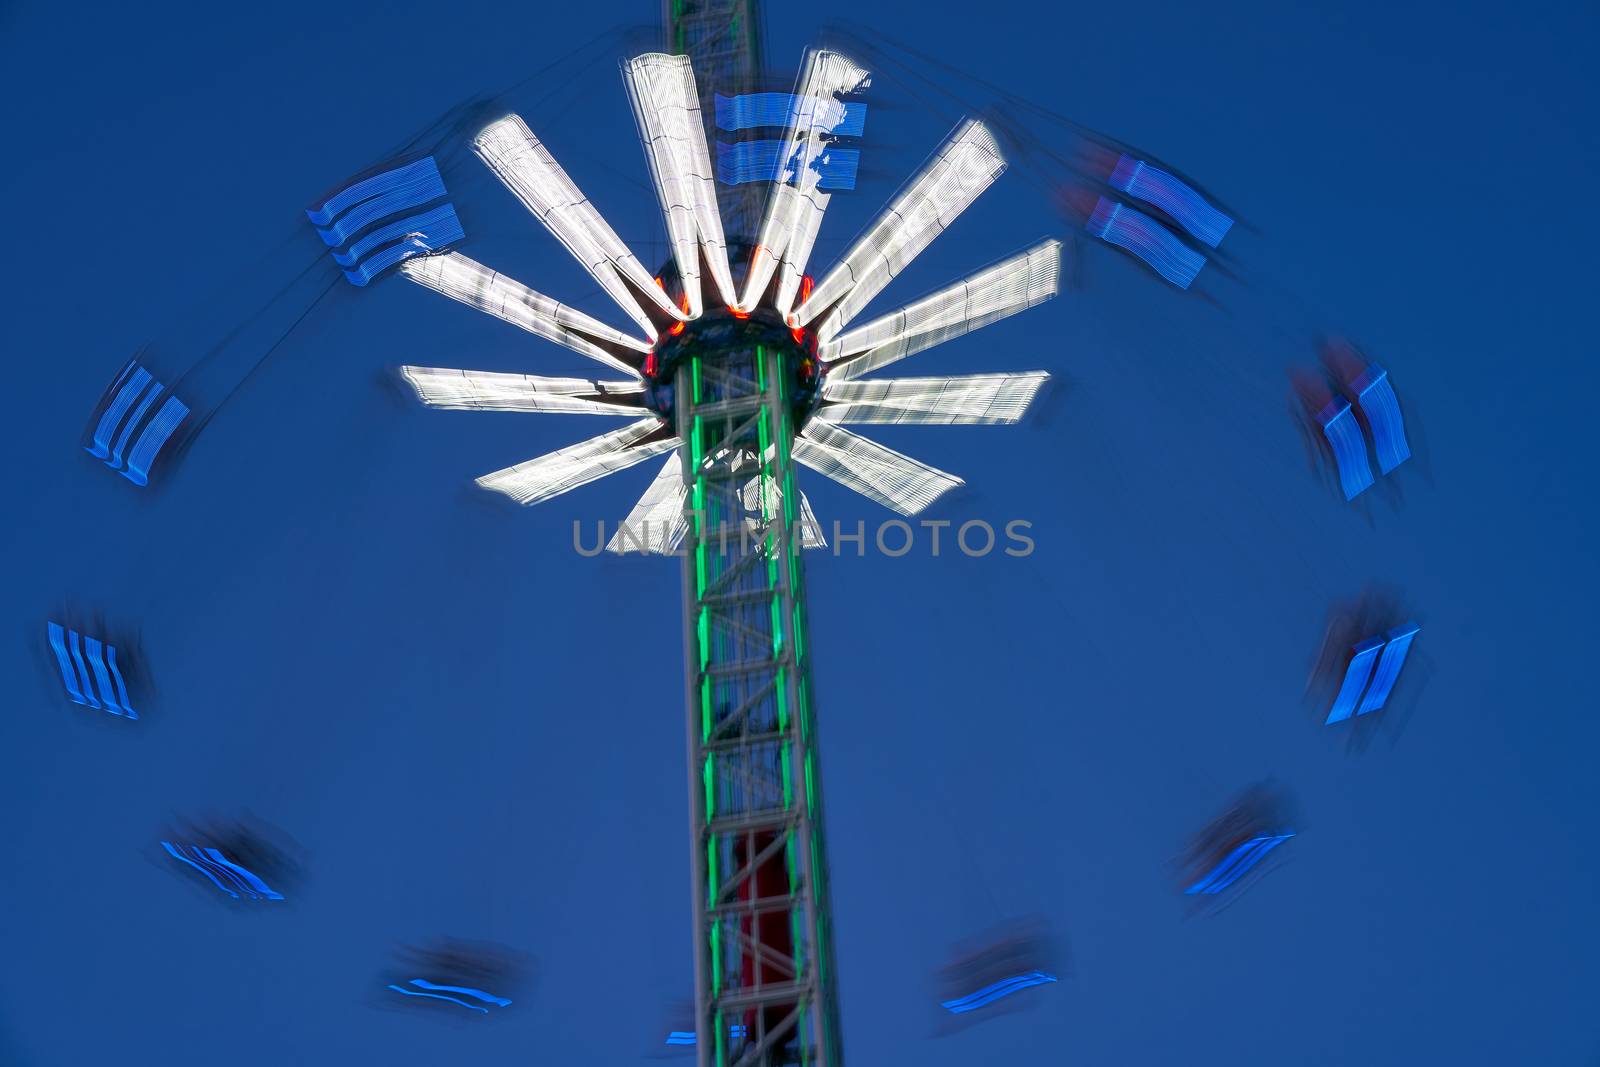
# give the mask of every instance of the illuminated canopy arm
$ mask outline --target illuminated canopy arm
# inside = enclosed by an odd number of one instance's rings
[[[822,343],[830,340],[1007,168],[997,143],[983,123],[969,118],[957,127],[949,139],[833,269],[819,283],[795,313],[793,325],[803,326],[818,318],[817,335]]]
[[[926,465],[837,426],[813,419],[794,441],[793,459],[901,514],[913,515],[923,510],[946,491],[965,483],[959,477]]]
[[[409,366],[401,366],[401,372],[425,404],[439,408],[465,410],[537,411],[600,414],[637,418],[644,413],[641,408],[643,385],[637,381],[601,381],[572,378],[554,378],[517,374]]]
[[[1057,293],[1061,258],[1061,243],[1052,238],[887,315],[836,336],[820,348],[820,359],[829,365],[831,378],[854,378],[1017,313],[1053,297]]]
[[[406,261],[398,268],[404,276],[439,293],[483,311],[625,373],[636,375],[643,358],[632,354],[649,352],[650,342],[628,336],[576,310],[535,291],[454,251]]]
[[[480,486],[505,493],[521,504],[529,505],[549,499],[617,470],[621,470],[676,447],[679,441],[657,419],[648,418],[557,451],[481,477],[476,481]]]
[[[829,423],[1011,424],[1020,420],[1049,374],[1041,371],[1002,374],[856,381],[827,382],[823,391],[823,403],[815,416]]]
[[[773,517],[782,515],[782,491],[775,480],[769,475],[762,475],[747,482],[743,488],[746,526],[753,534],[760,528],[755,516],[764,512],[760,496],[763,486],[767,496],[765,512]],[[826,541],[809,501],[803,492],[796,490],[800,503],[799,516],[796,521],[800,543],[803,548],[826,547]]]
[[[682,478],[682,459],[675,450],[645,492],[607,543],[606,550],[614,553],[641,552],[647,554],[666,554],[676,551],[686,533],[686,520],[683,508],[686,492]]]
[[[635,257],[519,116],[510,115],[485,127],[474,140],[474,150],[516,196],[584,266],[598,283],[655,340],[657,321],[682,321],[687,316],[674,306]]]
[[[867,83],[869,73],[841,54],[824,50],[810,51],[797,93],[776,179],[770,193],[758,241],[738,307],[747,312],[756,306],[777,272],[780,281],[775,305],[781,314],[789,315],[831,195],[819,189],[821,175],[817,160],[828,150],[828,137],[846,121],[846,108],[837,96],[857,91]]]
[[[801,490],[800,494],[801,510],[801,542],[803,548],[825,548],[827,544],[819,522],[806,495]]]
[[[688,318],[698,318],[704,309],[699,270],[702,253],[706,259],[716,291],[715,298],[724,305],[733,305],[737,299],[727,257],[726,246],[693,71],[688,56],[651,53],[624,62],[623,73],[686,295]]]

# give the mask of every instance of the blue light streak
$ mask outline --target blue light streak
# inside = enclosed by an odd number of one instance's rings
[[[1197,192],[1179,179],[1142,161],[1123,154],[1107,182],[1113,187],[1162,210],[1198,240],[1215,249],[1231,227],[1233,220],[1213,207]]]
[[[461,228],[452,204],[445,203],[420,214],[407,217],[374,229],[351,245],[346,253],[333,252],[333,260],[344,267],[353,267],[370,252],[382,246],[414,234],[426,235],[435,232],[446,232],[453,226],[457,232]]]
[[[1383,639],[1374,637],[1360,642],[1352,650],[1353,656],[1347,667],[1342,684],[1324,725],[1347,720],[1355,711],[1359,698],[1369,679],[1377,662],[1379,652],[1384,643]]]
[[[770,127],[788,128],[795,115],[797,98],[793,93],[765,92],[728,97],[720,93],[715,94],[716,123],[718,128],[730,132],[753,128]],[[838,136],[863,137],[867,105],[860,101],[843,101],[843,114],[829,132]]]
[[[206,856],[226,868],[236,880],[242,880],[256,896],[271,900],[283,900],[283,896],[270,888],[254,873],[228,860],[215,848],[208,847],[202,850]]]
[[[420,210],[448,194],[436,164],[431,156],[362,181],[330,199],[323,209],[307,211],[347,281],[361,288],[407,258],[441,251],[466,238],[453,204],[445,202]]]
[[[1342,491],[1347,501],[1353,499],[1375,482],[1368,460],[1365,443],[1349,402],[1335,396],[1316,416],[1331,447],[1338,472]]]
[[[90,637],[84,637],[84,656],[92,668],[96,685],[105,706],[105,710],[118,714],[122,714],[122,709],[116,702],[116,694],[105,661],[106,652],[102,642]]]
[[[326,223],[317,223],[316,214],[308,211],[323,241],[331,248],[341,247],[365,227],[384,218],[444,197],[446,192],[442,178],[431,155],[399,170],[359,183],[357,187],[386,178],[393,178],[374,187],[378,194],[361,200],[340,218]]]
[[[224,884],[205,866],[179,852],[172,844],[162,840],[161,844],[169,854],[203,874],[208,879],[220,890],[235,899],[239,897],[238,893]]]
[[[1257,836],[1237,846],[1215,867],[1198,881],[1183,891],[1188,895],[1221,893],[1257,864],[1276,847],[1295,835],[1292,830],[1278,834]]]
[[[147,485],[149,476],[148,469],[156,456],[191,410],[175,396],[169,396],[156,415],[146,426],[128,458],[125,476],[137,485]]]
[[[670,1031],[664,1044],[671,1046],[693,1046],[697,1044],[697,1035],[695,1031]],[[748,1032],[744,1024],[732,1024],[729,1030],[729,1035],[731,1039],[737,1040],[745,1038]]]
[[[388,984],[388,988],[404,995],[447,1001],[487,1015],[489,1009],[470,1004],[457,998],[440,994],[413,991],[394,984]]]
[[[1153,218],[1125,205],[1101,197],[1085,226],[1088,233],[1128,252],[1142,260],[1166,280],[1181,289],[1187,290],[1205,263],[1205,257],[1185,244]]]
[[[1384,369],[1374,365],[1368,367],[1351,385],[1371,429],[1376,454],[1380,471],[1386,475],[1411,456],[1398,399]]]
[[[93,443],[85,449],[98,459],[105,460],[110,456],[110,436],[120,424],[134,401],[152,380],[151,374],[136,362],[131,361],[112,385],[116,391],[112,402],[100,416],[93,438]]]
[[[157,397],[165,390],[159,382],[152,380],[139,402],[123,424],[113,444],[109,457],[105,460],[106,464],[114,469],[121,469],[124,465],[124,452],[135,427],[139,425]]]
[[[315,226],[326,227],[338,215],[361,202],[438,173],[434,159],[429,156],[398,168],[375,175],[354,184],[333,195],[319,209],[308,209],[307,214]]]
[[[345,279],[356,286],[365,286],[382,273],[405,259],[442,250],[466,237],[450,204],[444,206],[450,211],[447,217],[424,233],[411,233],[402,241],[378,252],[355,268],[344,272]]]
[[[116,694],[124,714],[130,718],[137,720],[138,716],[132,707],[128,694],[125,681],[117,663],[116,654],[116,647],[107,645],[106,650],[107,663],[115,686]]]
[[[1356,713],[1363,714],[1382,709],[1397,681],[1415,636],[1421,628],[1412,621],[1392,629],[1382,638],[1375,638],[1371,640],[1387,641],[1367,693]]]
[[[474,988],[439,984],[420,978],[415,978],[410,980],[409,984],[427,990],[459,993],[470,996],[481,1001],[502,1007],[509,1006],[513,1001]]]
[[[116,648],[94,638],[85,636],[50,620],[47,624],[47,636],[69,698],[75,703],[132,719],[138,719],[128,696],[126,684],[116,660]]]
[[[794,179],[793,164],[784,162],[784,153],[789,147],[787,142],[776,140],[754,140],[731,143],[718,141],[717,146],[717,179],[725,185],[735,185],[760,181],[791,183]],[[860,150],[829,146],[814,159],[811,166],[819,175],[818,188],[825,191],[851,190],[855,188],[860,160]]]
[[[91,443],[84,449],[139,486],[148,485],[150,465],[190,411],[188,406],[172,394],[144,368],[131,360],[122,370],[104,396]],[[158,407],[155,402],[165,395],[165,401]]]
[[[170,855],[204,874],[214,885],[232,898],[248,897],[252,899],[283,900],[283,896],[270,888],[255,874],[225,858],[217,848],[189,845],[176,845],[164,840],[160,843]]]
[[[48,622],[48,637],[57,660],[59,669],[70,698],[76,703],[89,705],[89,700],[83,692],[76,664],[68,651],[66,633],[63,627],[54,622]]]
[[[961,998],[941,1002],[941,1006],[953,1014],[959,1014],[975,1010],[1027,988],[1057,981],[1057,977],[1041,971],[1034,970],[995,982]]]

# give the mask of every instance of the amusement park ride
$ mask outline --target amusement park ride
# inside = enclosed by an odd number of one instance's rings
[[[423,401],[438,407],[591,413],[632,418],[622,428],[478,479],[523,504],[536,503],[653,456],[672,453],[609,547],[616,551],[681,552],[695,944],[697,1050],[701,1064],[839,1064],[841,1053],[802,552],[821,537],[794,475],[798,462],[904,514],[915,514],[962,480],[845,430],[844,422],[1010,423],[1018,420],[1047,376],[1044,372],[882,380],[861,376],[1055,295],[1061,245],[1051,239],[864,326],[846,328],[880,291],[1006,169],[1000,148],[982,122],[965,120],[834,266],[814,283],[808,263],[830,196],[820,175],[850,102],[869,84],[869,72],[836,51],[809,52],[794,94],[776,94],[786,130],[771,183],[718,185],[708,149],[707,117],[757,93],[762,75],[755,0],[674,0],[664,15],[670,52],[637,56],[621,66],[671,243],[672,261],[653,274],[628,250],[520,116],[501,117],[476,133],[473,151],[626,312],[641,334],[620,332],[451,251],[432,249],[398,264],[405,277],[591,357],[626,378],[600,381],[408,367],[403,371]]]
[[[1046,238],[939,290],[857,324],[871,303],[1008,168],[1002,141],[983,120],[964,118],[827,270],[812,274],[812,255],[833,191],[851,184],[872,72],[831,48],[808,51],[791,92],[775,91],[764,69],[758,0],[665,0],[666,50],[627,58],[620,66],[672,254],[651,270],[621,240],[524,119],[480,99],[458,107],[393,159],[333,192],[306,213],[338,269],[254,368],[344,279],[359,288],[391,272],[604,365],[606,378],[556,377],[408,366],[401,373],[424,405],[439,408],[591,414],[626,419],[622,427],[478,478],[479,485],[531,506],[657,456],[666,460],[606,548],[680,557],[695,987],[694,1031],[672,1030],[667,1045],[694,1046],[701,1067],[837,1066],[843,1062],[803,552],[824,542],[795,468],[808,467],[904,516],[921,512],[963,480],[845,429],[849,423],[1008,424],[1020,421],[1049,375],[1044,370],[937,377],[876,377],[886,367],[1056,296],[1063,244]],[[1057,189],[1075,228],[1138,258],[1173,286],[1186,290],[1234,222],[1176,174],[1032,104],[1072,128],[1077,156],[1034,152],[1070,176]],[[468,258],[436,143],[422,147],[439,124],[468,135],[475,156],[572,255],[633,324],[620,330]],[[1412,455],[1388,373],[1345,345],[1325,353],[1327,375],[1299,381],[1308,443],[1330,455],[1347,501],[1373,486],[1364,432],[1386,477]],[[143,350],[112,379],[86,429],[83,449],[139,487],[180,452],[233,390],[206,406],[198,382],[146,365]],[[1391,607],[1367,605],[1331,626],[1318,676],[1334,701],[1327,726],[1383,709],[1421,627]],[[1265,874],[1267,857],[1296,835],[1279,792],[1261,787],[1244,795],[1197,840],[1186,860],[1183,892],[1201,909]],[[281,901],[297,867],[255,830],[183,825],[161,841],[165,854],[234,900]],[[143,705],[135,646],[70,618],[44,631],[69,699],[135,721]],[[455,943],[405,956],[385,988],[406,1000],[445,1002],[485,1015],[508,1006],[514,962]],[[1001,998],[1058,980],[1041,967],[1049,939],[1029,926],[947,967],[946,1013],[967,1018]],[[724,145],[717,130],[759,137]]]

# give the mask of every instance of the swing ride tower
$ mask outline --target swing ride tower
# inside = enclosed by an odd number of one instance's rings
[[[576,413],[635,419],[624,427],[480,477],[477,484],[531,506],[669,451],[665,464],[606,547],[611,551],[681,555],[696,1000],[695,1046],[701,1067],[830,1067],[842,1063],[802,550],[823,542],[795,471],[802,464],[904,516],[917,514],[963,480],[843,428],[845,423],[1008,424],[1019,421],[1048,375],[1045,371],[888,379],[863,376],[1055,296],[1062,245],[1048,239],[858,327],[849,323],[1007,168],[997,142],[981,121],[964,119],[827,272],[815,283],[806,269],[829,201],[838,138],[858,135],[869,73],[838,51],[809,50],[792,94],[760,94],[759,36],[754,0],[674,0],[665,17],[670,51],[627,58],[621,68],[673,254],[652,276],[523,119],[511,113],[477,130],[471,150],[634,322],[638,332],[621,331],[402,225],[400,276],[590,358],[626,378],[602,380],[407,366],[400,369],[424,404],[449,409]],[[721,184],[710,163],[719,102],[730,109],[729,125],[783,129],[769,149],[772,170]]]
[[[769,309],[709,309],[656,351],[658,380],[672,382],[688,520],[682,547],[685,667],[698,1050],[700,1064],[837,1064],[841,1061],[813,697],[809,672],[802,556],[804,529],[793,467],[794,426],[816,377],[815,341]],[[670,52],[688,55],[696,75],[701,116],[715,117],[717,94],[730,97],[757,89],[761,63],[759,23],[755,0],[669,0],[665,18]],[[717,187],[729,245],[749,247],[761,218],[761,183]]]

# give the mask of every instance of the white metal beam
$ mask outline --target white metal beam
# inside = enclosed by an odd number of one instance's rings
[[[681,321],[688,317],[669,300],[642,265],[519,116],[510,115],[486,126],[474,139],[474,150],[503,182],[591,274],[600,285],[654,340],[657,331],[645,309],[647,305],[666,317]]]
[[[959,125],[946,142],[823,279],[795,313],[793,325],[805,326],[821,315],[816,329],[819,342],[827,343],[1005,170],[1007,165],[991,132],[979,121],[970,118]]]

